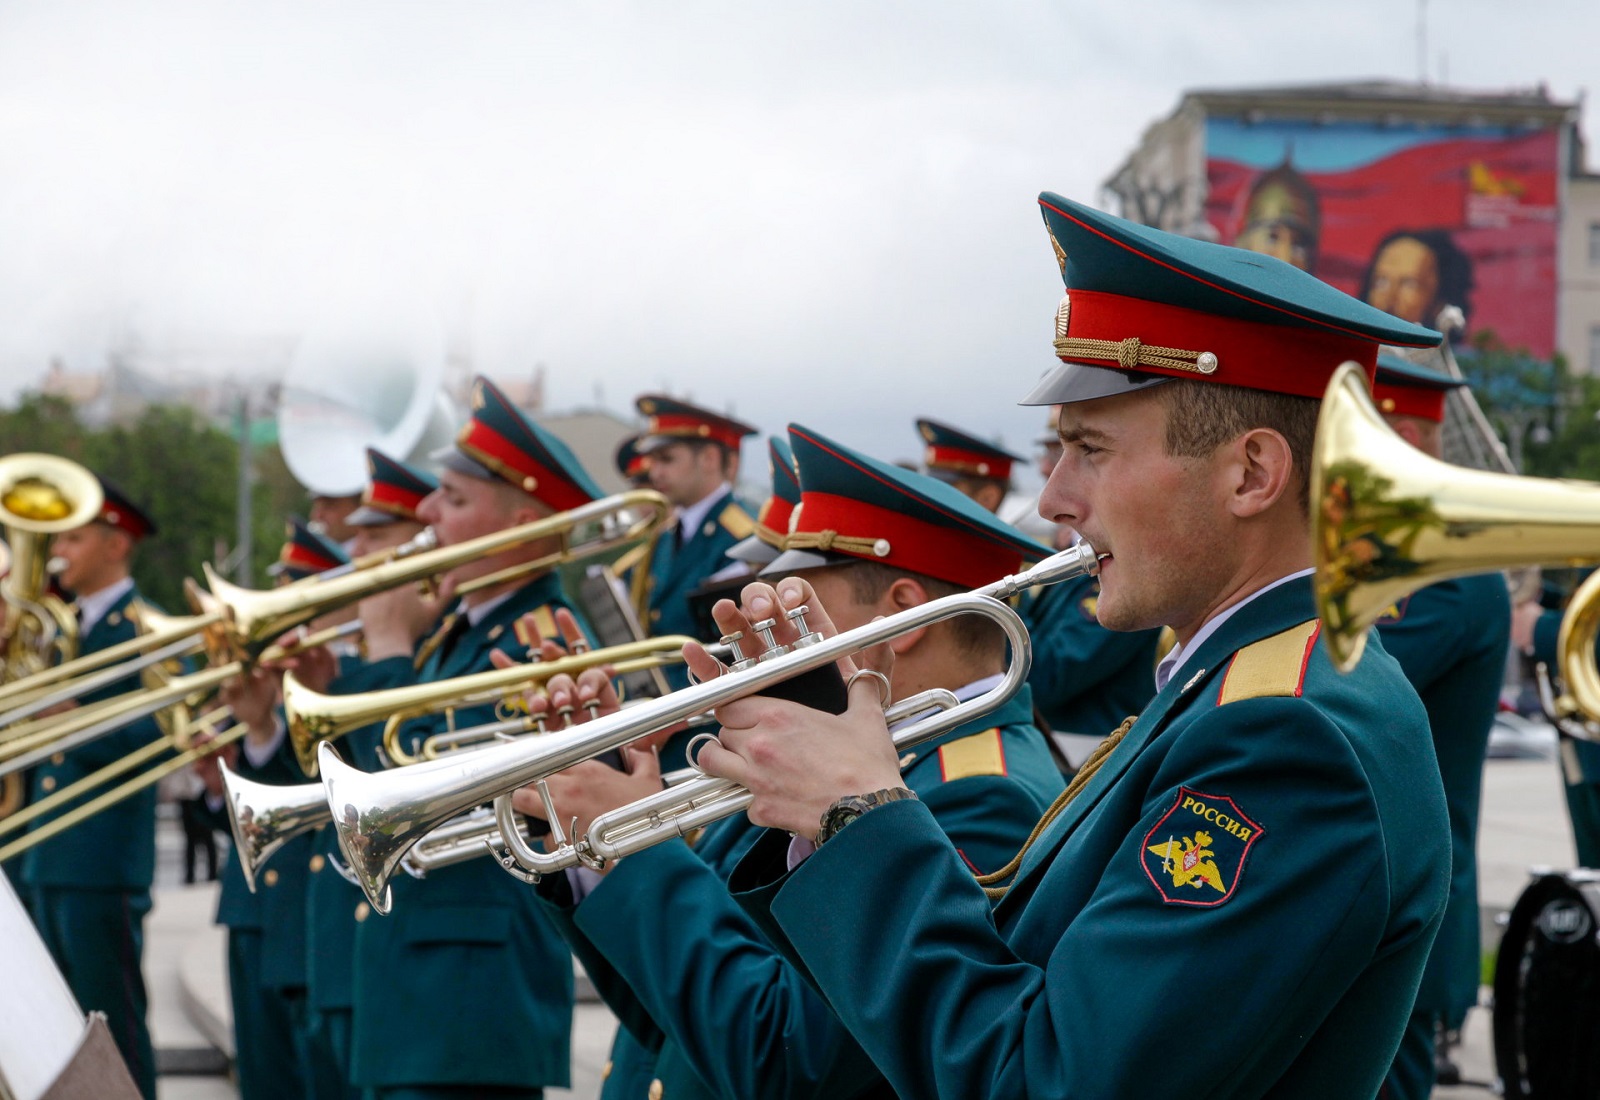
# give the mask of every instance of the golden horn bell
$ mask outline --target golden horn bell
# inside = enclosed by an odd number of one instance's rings
[[[1352,362],[1341,367],[1330,382],[1319,417],[1311,471],[1312,529],[1316,570],[1315,594],[1324,638],[1338,668],[1348,671],[1359,661],[1369,628],[1400,600],[1416,590],[1448,578],[1529,565],[1579,565],[1600,560],[1600,486],[1582,482],[1532,478],[1461,468],[1429,457],[1405,442],[1389,427],[1371,399],[1364,372]]]

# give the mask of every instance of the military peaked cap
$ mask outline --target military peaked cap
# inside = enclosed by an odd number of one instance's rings
[[[850,449],[796,424],[788,429],[803,492],[784,553],[763,571],[764,575],[858,560],[875,561],[971,589],[989,583],[1048,555],[1051,551],[1000,520],[956,489],[929,476],[897,467]]]
[[[1432,348],[1442,339],[1438,332],[1400,320],[1353,298],[1289,264],[1255,252],[1182,237],[1108,215],[1047,192],[1038,200],[1067,291],[1057,311],[1055,349],[1061,363],[1022,400],[1029,405],[1077,402],[1128,392],[1178,377],[1320,399],[1335,369],[1347,360],[1359,363],[1371,379],[1380,344]]]

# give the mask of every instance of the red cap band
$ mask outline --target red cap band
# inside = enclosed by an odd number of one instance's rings
[[[370,481],[365,489],[362,502],[364,506],[388,513],[401,519],[420,522],[417,509],[424,497],[394,484],[382,481]]]
[[[914,572],[972,589],[987,584],[1021,569],[1022,553],[979,534],[916,519],[901,512],[833,494],[803,492],[798,530],[814,534],[832,531],[836,536],[877,541],[884,554],[819,544],[818,549],[840,553]]]
[[[1010,459],[970,451],[946,445],[930,444],[926,449],[924,462],[930,468],[1007,481],[1011,474],[1012,463]]]
[[[713,424],[689,415],[680,413],[663,413],[651,417],[645,436],[655,435],[679,437],[687,439],[701,439],[717,442],[735,451],[741,448],[742,435],[729,425]]]
[[[546,468],[475,417],[462,430],[457,441],[457,447],[513,485],[558,511],[566,511],[590,502],[590,496],[557,473]]]
[[[1413,387],[1392,385],[1380,380],[1373,384],[1373,399],[1382,413],[1388,414],[1419,417],[1437,423],[1443,423],[1447,390],[1428,387]]]
[[[1233,385],[1284,394],[1321,398],[1336,368],[1348,360],[1361,364],[1370,382],[1374,378],[1378,345],[1374,340],[1300,326],[1271,324],[1225,317],[1196,310],[1099,291],[1068,290],[1066,337],[1071,340],[1103,341],[1112,346],[1102,353],[1075,352],[1060,355],[1064,361]],[[1215,367],[1211,371],[1132,364],[1118,356],[1131,342],[1149,349],[1172,349],[1215,356]]]

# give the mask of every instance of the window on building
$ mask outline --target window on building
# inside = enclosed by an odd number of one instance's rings
[[[1590,326],[1589,335],[1588,364],[1588,373],[1600,377],[1600,325]]]
[[[1588,252],[1589,262],[1592,267],[1600,267],[1600,222],[1591,222],[1588,228]]]

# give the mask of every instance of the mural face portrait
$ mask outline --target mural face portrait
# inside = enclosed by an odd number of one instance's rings
[[[1320,208],[1315,190],[1303,176],[1292,168],[1286,159],[1284,163],[1261,176],[1252,188],[1245,212],[1245,224],[1233,242],[1238,247],[1275,257],[1307,272],[1312,272],[1316,262],[1320,231]]]
[[[1422,324],[1432,324],[1442,304],[1439,299],[1440,281],[1439,260],[1433,249],[1415,237],[1401,236],[1383,245],[1374,260],[1366,300],[1370,305],[1405,320]]]

